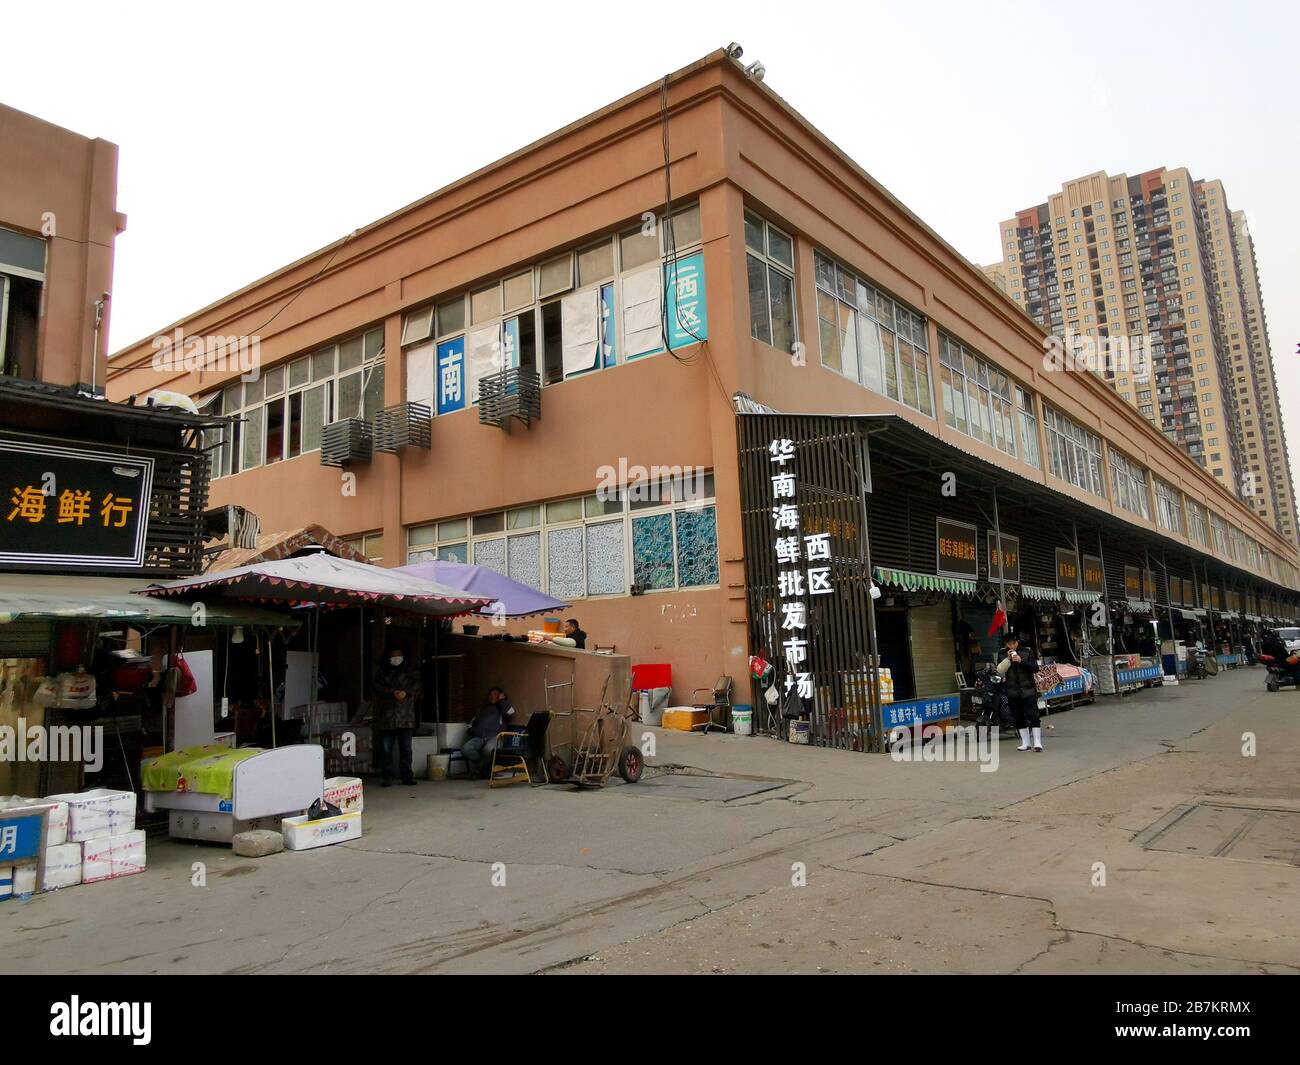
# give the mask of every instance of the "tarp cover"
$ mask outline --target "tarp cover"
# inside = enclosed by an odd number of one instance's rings
[[[192,792],[217,795],[225,799],[232,799],[235,768],[241,762],[264,752],[258,748],[246,748],[234,749],[220,745],[204,745],[171,752],[145,760],[141,766],[141,781],[143,790],[159,792]]]
[[[203,598],[207,594],[299,606],[382,606],[435,616],[454,616],[482,609],[492,600],[394,570],[317,553],[293,558],[264,562],[151,586],[143,591],[150,596]]]
[[[472,595],[488,597],[494,602],[481,612],[487,616],[521,617],[566,609],[569,605],[487,567],[443,560],[431,560],[396,568],[395,572],[408,574],[455,588]]]

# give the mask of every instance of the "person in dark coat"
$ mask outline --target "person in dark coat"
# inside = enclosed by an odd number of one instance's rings
[[[510,726],[514,711],[506,693],[497,686],[489,690],[487,704],[480,708],[469,724],[469,735],[462,747],[462,753],[466,761],[468,774],[475,779],[490,774],[490,767],[499,733]]]
[[[381,786],[389,787],[395,774],[406,785],[415,785],[412,766],[412,739],[417,722],[417,706],[421,691],[420,672],[415,663],[408,660],[403,647],[395,646],[389,650],[386,660],[375,671],[372,685],[375,707],[374,726],[380,737]]]
[[[996,669],[1004,678],[1004,686],[1013,716],[1021,738],[1021,744],[1016,750],[1027,751],[1031,745],[1035,751],[1042,752],[1041,724],[1038,703],[1039,694],[1033,676],[1040,668],[1032,649],[1013,632],[1006,637],[1006,654]]]

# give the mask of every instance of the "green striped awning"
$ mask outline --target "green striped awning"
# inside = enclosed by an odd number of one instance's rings
[[[973,595],[977,593],[977,582],[973,580],[939,576],[895,569],[877,568],[873,572],[878,583],[911,592],[925,590],[947,592],[962,595]]]
[[[1094,592],[1080,591],[1064,591],[1063,594],[1066,600],[1071,603],[1082,604],[1091,603],[1099,600],[1101,596]]]
[[[1061,597],[1062,593],[1059,589],[1029,584],[1022,584],[1021,591],[1022,597],[1045,601],[1058,601]]]

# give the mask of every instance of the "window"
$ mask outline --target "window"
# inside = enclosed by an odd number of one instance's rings
[[[1113,448],[1109,448],[1109,455],[1114,499],[1116,506],[1150,520],[1150,509],[1146,471]]]
[[[1208,546],[1205,509],[1199,504],[1189,498],[1187,502],[1188,516],[1188,536],[1194,541],[1200,544]]]
[[[976,356],[957,341],[940,332],[940,374],[942,402],[945,424],[1013,456],[1017,454],[1012,409],[1012,386],[1006,375],[984,360]]]
[[[751,330],[751,337],[785,352],[793,352],[797,337],[794,291],[793,241],[789,236],[752,212],[745,212],[744,221]]]
[[[0,374],[34,380],[37,375],[37,346],[42,308],[42,295],[46,266],[46,242],[42,239],[0,227]]]
[[[915,313],[818,251],[815,256],[821,361],[825,367],[931,417],[934,413],[929,370],[929,336],[927,319]]]
[[[1044,425],[1046,430],[1050,472],[1055,476],[1102,498],[1107,498],[1102,471],[1101,441],[1097,435],[1081,427],[1052,408],[1044,405]]]
[[[236,417],[211,459],[214,478],[293,458],[319,449],[323,425],[347,418],[372,419],[384,405],[384,329],[377,327],[264,371],[256,382],[237,381],[220,391],[195,400],[203,410]],[[215,441],[205,434],[205,446]]]
[[[446,558],[486,566],[561,599],[627,594],[634,583],[649,591],[718,585],[720,579],[713,474],[689,469],[682,475],[649,485],[637,484],[610,493],[607,497],[595,494],[412,527],[407,530],[407,562]]]
[[[382,562],[384,551],[383,532],[373,532],[343,539],[343,543],[365,555],[370,562],[377,563]]]
[[[1026,390],[1017,387],[1016,390],[1021,439],[1025,462],[1033,467],[1042,469],[1037,424],[1034,411],[1034,396]]]

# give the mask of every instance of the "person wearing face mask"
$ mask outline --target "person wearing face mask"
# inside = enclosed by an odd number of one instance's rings
[[[417,720],[416,706],[421,693],[421,683],[418,667],[408,659],[402,646],[393,646],[374,674],[373,691],[375,706],[374,726],[380,737],[381,785],[386,788],[391,785],[394,776],[399,776],[404,785],[416,784],[412,768],[412,740]]]

